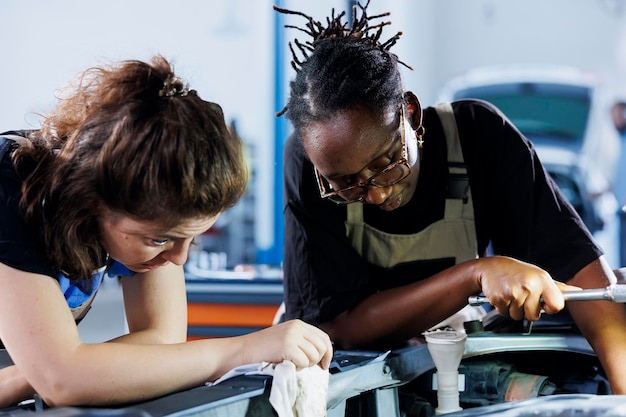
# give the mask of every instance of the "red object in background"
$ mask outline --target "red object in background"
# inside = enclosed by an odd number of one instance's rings
[[[280,305],[225,304],[216,304],[188,303],[188,325],[190,329],[188,340],[190,340],[213,337],[223,337],[237,333],[241,334],[271,326],[279,306]]]
[[[279,274],[268,274],[260,278],[244,273],[230,271],[233,278],[228,278],[228,271],[213,271],[219,278],[188,278],[186,282],[188,305],[188,340],[207,338],[235,336],[245,334],[271,326],[274,321],[277,312],[283,300],[283,284]]]

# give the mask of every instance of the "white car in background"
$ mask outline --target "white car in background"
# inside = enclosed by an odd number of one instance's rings
[[[542,162],[562,191],[577,210],[592,233],[598,231],[615,218],[618,207],[615,197],[611,190],[619,154],[619,137],[611,119],[610,109],[614,101],[609,87],[598,75],[573,68],[546,66],[501,67],[477,68],[451,80],[443,86],[438,101],[452,101],[467,98],[473,98],[485,100],[497,106],[534,145]]]

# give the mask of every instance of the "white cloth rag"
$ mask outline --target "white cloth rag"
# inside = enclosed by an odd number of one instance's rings
[[[297,371],[295,365],[289,361],[284,361],[278,364],[261,363],[244,365],[231,370],[214,382],[208,382],[207,385],[215,385],[239,375],[269,375],[273,377],[269,398],[270,403],[280,417],[327,417],[327,405],[329,374],[328,370],[324,370],[317,365]]]

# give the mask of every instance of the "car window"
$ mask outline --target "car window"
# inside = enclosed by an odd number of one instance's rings
[[[474,98],[485,100],[497,106],[513,123],[522,133],[536,144],[553,144],[567,147],[575,150],[581,146],[589,116],[591,100],[591,89],[583,86],[576,86],[552,83],[519,82],[521,83],[506,83],[468,88],[456,92],[453,99]]]

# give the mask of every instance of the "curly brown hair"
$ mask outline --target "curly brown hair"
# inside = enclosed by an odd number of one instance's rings
[[[183,220],[216,215],[236,204],[245,191],[248,177],[239,138],[226,126],[220,105],[202,100],[195,90],[189,90],[174,73],[170,63],[161,56],[155,56],[150,63],[130,60],[107,66],[93,67],[82,73],[70,87],[70,95],[59,100],[57,108],[43,120],[42,128],[32,135],[33,147],[22,147],[14,153],[14,162],[20,175],[24,179],[21,202],[28,225],[43,236],[41,246],[58,270],[62,270],[72,279],[87,277],[104,262],[106,255],[99,241],[98,219],[100,206],[104,204],[109,210],[141,220],[148,220],[171,227]]]

